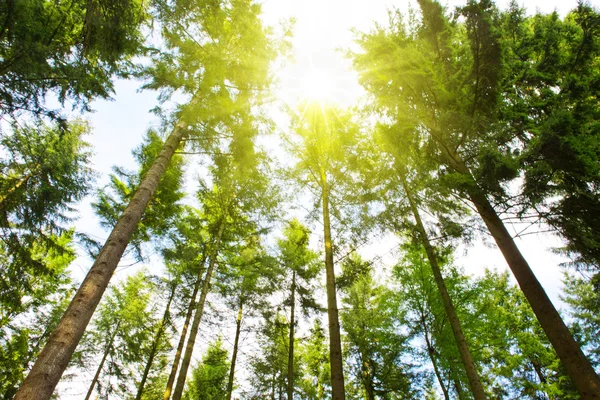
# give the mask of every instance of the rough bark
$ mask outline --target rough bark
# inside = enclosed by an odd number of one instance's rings
[[[468,188],[468,195],[495,241],[544,331],[578,391],[582,399],[600,400],[600,378],[595,372],[590,362],[585,356],[522,254],[485,194],[478,188],[470,171],[459,155],[451,151],[440,141],[440,148],[446,161],[453,169],[467,177],[474,183]]]
[[[290,324],[289,335],[288,369],[287,372],[287,394],[289,400],[293,399],[294,387],[294,340],[295,318],[295,301],[296,279],[296,271],[294,270],[292,275],[291,296]]]
[[[163,397],[163,400],[169,400],[170,398],[173,387],[179,366],[179,364],[187,335],[189,324],[196,306],[196,298],[202,282],[202,276],[207,255],[205,251],[200,265],[198,271],[198,273],[186,315],[177,349],[175,355],[166,387]]]
[[[233,349],[232,353],[232,357],[229,376],[227,388],[227,400],[231,400],[233,388],[235,372],[236,363],[238,351],[240,334],[241,332],[241,327],[243,312],[243,302],[240,300],[239,310],[236,322],[236,330]]]
[[[162,337],[165,331],[166,326],[168,321],[170,317],[170,308],[177,286],[173,284],[171,290],[165,310],[160,324],[155,337],[153,341],[149,356],[140,382],[136,396],[135,400],[141,400],[145,384],[151,368],[159,346]]]
[[[415,220],[417,229],[428,258],[440,296],[450,323],[463,365],[464,365],[471,390],[476,400],[486,400],[486,396],[466,341],[460,322],[444,281],[435,252],[430,242],[418,209],[413,197],[412,192],[403,174],[401,174],[402,184]]]
[[[207,295],[210,288],[210,283],[216,260],[221,239],[225,226],[224,220],[222,220],[220,224],[219,229],[210,258],[209,266],[204,280],[200,297],[195,313],[194,318],[187,343],[185,352],[177,379],[177,383],[173,392],[172,400],[181,400],[187,376],[187,372],[190,364],[196,338],[203,312],[204,307]]]
[[[111,350],[115,339],[119,329],[120,321],[115,328],[106,347],[105,351],[98,367],[86,395],[85,400],[89,400],[92,396],[93,390],[98,380],[102,370],[107,357]]]
[[[13,400],[49,400],[87,326],[128,244],[130,239],[161,179],[174,153],[184,136],[187,126],[185,122],[179,121],[167,139],[161,152],[140,184],[129,204],[122,214],[62,318],[52,334]]]
[[[324,173],[322,178],[323,204],[324,237],[325,247],[325,257],[326,279],[329,329],[330,339],[330,360],[332,391],[332,400],[345,400],[344,382],[341,345],[340,328],[336,294],[335,276],[330,223],[329,208],[329,189],[325,174]]]

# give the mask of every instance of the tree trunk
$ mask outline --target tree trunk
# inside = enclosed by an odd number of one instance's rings
[[[169,400],[170,398],[173,386],[177,373],[187,334],[188,327],[196,305],[196,298],[202,281],[202,277],[204,270],[204,266],[207,256],[206,248],[199,268],[198,274],[190,300],[189,306],[186,315],[180,338],[170,373],[163,397],[163,400]]]
[[[364,384],[367,395],[367,399],[370,400],[375,400],[373,382],[370,376],[367,376],[363,378],[363,380]]]
[[[332,244],[329,210],[329,189],[325,174],[323,173],[322,181],[323,199],[323,218],[324,226],[325,260],[327,296],[329,329],[330,339],[330,360],[332,391],[332,400],[345,400],[344,382],[339,318],[336,294],[335,277]]]
[[[428,238],[427,233],[420,217],[419,211],[413,197],[412,192],[408,184],[404,175],[400,173],[402,184],[412,211],[416,224],[418,233],[425,248],[428,259],[431,266],[435,281],[451,326],[452,331],[466,372],[473,395],[476,400],[485,400],[486,396],[482,386],[474,363],[472,358],[454,306],[450,297],[441,273],[435,252]]]
[[[288,400],[292,400],[294,391],[294,340],[295,318],[295,300],[296,278],[296,271],[294,270],[292,275],[291,298],[290,322],[289,339],[288,365],[287,376],[287,381],[288,385],[287,390]]]
[[[203,313],[203,309],[210,286],[210,282],[214,268],[222,235],[225,227],[224,218],[220,223],[219,229],[211,255],[209,264],[203,284],[200,299],[197,306],[189,337],[187,342],[186,349],[182,362],[181,368],[179,372],[175,389],[173,393],[172,400],[181,400],[187,376],[187,372],[190,364],[196,338],[200,323]]]
[[[243,312],[243,304],[241,299],[236,323],[236,330],[233,349],[232,354],[232,358],[229,377],[227,389],[227,400],[231,400],[233,388],[235,372],[236,363],[238,351],[239,341],[241,331],[241,327]]]
[[[425,321],[424,317],[420,320],[424,331],[424,336],[427,348],[427,352],[433,367],[435,375],[442,390],[445,400],[450,400],[448,390],[443,382],[443,378],[439,370],[435,356],[435,350],[429,338],[429,333]]]
[[[177,285],[173,285],[168,300],[159,328],[153,342],[151,349],[150,354],[145,367],[138,389],[135,400],[141,400],[145,384],[151,368],[153,362],[157,352],[160,341],[164,333],[167,322],[170,317],[170,309],[171,303],[175,293]]]
[[[565,366],[582,399],[600,399],[600,379],[574,339],[567,327],[526,261],[520,252],[511,236],[486,197],[479,193],[470,193],[471,199],[503,254],[521,289],[526,297],[537,318],[560,359]]]
[[[590,362],[585,356],[548,296],[519,250],[511,236],[484,193],[476,186],[476,182],[465,163],[456,152],[452,152],[438,139],[442,153],[450,167],[470,179],[473,185],[467,189],[469,197],[494,239],[544,331],[555,350],[559,358],[566,368],[569,376],[575,385],[582,399],[600,399],[600,378],[595,372]]]
[[[275,400],[276,380],[276,372],[274,368],[272,383],[271,392],[271,400]]]
[[[120,321],[118,322],[110,339],[96,372],[91,383],[85,398],[85,400],[89,400],[93,392],[94,387],[98,380],[107,357],[111,350],[115,339],[119,329]]]
[[[51,335],[33,367],[13,400],[49,400],[87,326],[117,266],[142,215],[157,187],[176,149],[184,136],[187,126],[185,122],[179,121],[167,139],[161,152],[140,184],[131,201],[119,219],[98,256],[59,323]]]
[[[452,381],[453,379],[454,386],[457,394],[457,398],[461,400],[465,399],[464,398],[464,395],[462,387],[462,383],[461,383],[460,379],[455,376],[453,376]]]

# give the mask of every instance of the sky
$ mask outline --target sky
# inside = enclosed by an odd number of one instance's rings
[[[387,19],[387,11],[395,6],[406,13],[410,3],[414,7],[416,2],[376,0],[263,0],[264,21],[268,24],[275,25],[292,17],[296,20],[293,40],[295,59],[278,73],[279,87],[274,91],[278,101],[291,106],[305,95],[324,97],[343,106],[350,106],[359,101],[363,93],[356,80],[356,73],[352,71],[348,60],[344,58],[342,50],[352,47],[354,35],[351,30],[367,31],[373,27],[374,22],[385,23]],[[117,165],[132,169],[136,166],[130,151],[139,145],[146,130],[151,127],[158,127],[158,119],[148,111],[157,105],[156,93],[149,91],[139,92],[140,81],[116,81],[114,99],[110,101],[96,101],[92,103],[93,114],[84,116],[91,122],[94,131],[87,139],[94,151],[91,167],[97,172],[97,184],[103,187],[107,182],[112,166]],[[558,264],[564,260],[552,253],[550,249],[561,244],[560,240],[547,234],[539,234],[517,240],[517,244],[551,298],[559,306],[559,300],[561,273]],[[506,269],[506,265],[499,251],[487,239],[487,243],[477,243],[467,249],[462,248],[458,250],[456,263],[464,267],[469,274],[480,275],[485,268]],[[92,199],[91,195],[79,205],[80,217],[76,224],[77,229],[103,241],[109,233],[99,227],[90,205]],[[577,1],[533,0],[526,3],[527,11],[551,12],[555,9],[562,15],[575,6]],[[383,255],[388,262],[393,262],[396,241],[390,237],[362,249],[363,256],[368,259]],[[92,261],[82,255],[73,264],[73,276],[80,281],[91,266]],[[136,268],[120,268],[113,281],[120,279]],[[160,257],[153,257],[148,266],[153,270],[160,268]],[[445,3],[451,8],[464,3],[459,1]],[[503,0],[496,3],[503,9],[509,1]],[[278,121],[279,128],[285,129],[285,121]],[[599,7],[600,0],[593,0],[590,4]]]

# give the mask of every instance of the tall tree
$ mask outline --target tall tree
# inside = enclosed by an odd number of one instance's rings
[[[268,83],[268,67],[276,52],[269,42],[269,33],[263,26],[259,16],[261,7],[244,0],[220,3],[196,4],[197,8],[184,11],[187,19],[181,20],[175,19],[177,29],[173,30],[168,21],[164,21],[167,47],[173,51],[160,57],[164,62],[154,64],[154,87],[182,88],[193,96],[192,101],[177,114],[177,120],[160,153],[141,181],[139,186],[111,233],[61,321],[52,334],[15,398],[48,399],[61,376],[115,269],[144,211],[156,189],[173,155],[184,137],[189,137],[196,127],[200,133],[195,137],[211,141],[213,128],[223,127],[223,114],[228,115],[237,122],[236,117],[251,115],[251,101]],[[201,38],[187,37],[186,24],[193,24],[195,30],[200,32]],[[169,79],[164,75],[174,66],[182,79],[177,79],[177,73]],[[217,123],[209,123],[216,118]]]
[[[40,247],[67,254],[71,251],[61,246],[60,234],[65,231],[64,224],[72,221],[73,204],[84,197],[88,192],[92,174],[88,167],[90,152],[83,138],[89,131],[89,126],[82,121],[75,120],[62,130],[57,124],[47,126],[39,122],[35,125],[15,125],[10,133],[2,137],[1,144],[6,151],[0,160],[1,175],[0,182],[0,238],[5,254],[2,271],[0,302],[7,313],[22,307],[22,300],[34,286],[38,275],[51,277],[53,273],[39,253]]]
[[[416,380],[410,365],[402,361],[408,353],[408,338],[396,330],[397,313],[398,309],[393,303],[395,299],[384,287],[376,284],[372,277],[371,266],[355,255],[350,259],[346,259],[344,271],[354,278],[347,281],[343,302],[345,306],[341,314],[341,319],[345,333],[345,346],[347,362],[353,378],[363,388],[362,397],[371,400],[378,398],[416,398],[420,395],[414,390],[412,385]],[[357,266],[359,270],[357,274],[352,272]]]
[[[332,239],[331,214],[341,217],[341,208],[334,209],[337,200],[343,196],[347,159],[352,157],[352,148],[356,143],[358,135],[358,126],[353,120],[350,112],[316,103],[301,106],[301,115],[294,118],[292,122],[293,131],[300,140],[291,145],[292,155],[298,159],[295,169],[296,179],[310,189],[321,204],[320,210],[324,229],[324,240],[328,320],[329,318],[330,359],[332,386],[332,399],[337,400],[345,399],[341,340],[334,268],[334,248]]]
[[[394,21],[390,30],[380,28],[371,34],[363,35],[360,41],[365,53],[355,56],[356,68],[362,71],[361,82],[372,93],[382,113],[399,122],[403,128],[397,135],[408,134],[419,137],[418,142],[428,142],[429,157],[438,161],[442,177],[452,183],[458,193],[472,202],[499,247],[542,326],[581,394],[585,398],[598,398],[600,391],[600,379],[574,339],[504,225],[490,199],[504,197],[502,183],[515,177],[515,164],[498,147],[495,138],[502,74],[501,44],[498,39],[497,17],[490,1],[471,2],[459,11],[465,19],[464,25],[456,21],[450,22],[437,2],[423,0],[419,2],[423,17],[421,23],[412,27],[412,33],[399,21]],[[456,47],[455,43],[469,44]]]
[[[181,201],[185,195],[182,187],[184,174],[184,161],[182,156],[176,154],[172,158],[158,186],[154,195],[147,206],[139,223],[130,240],[129,244],[135,251],[137,258],[142,259],[142,244],[154,240],[159,240],[167,235],[176,218],[182,213]],[[120,167],[113,167],[114,173],[110,175],[110,184],[98,192],[98,200],[92,205],[96,213],[101,219],[101,226],[108,228],[113,227],[134,194],[144,176],[146,175],[152,163],[160,153],[164,143],[159,134],[153,131],[148,131],[145,136],[141,145],[132,151],[138,165],[138,171],[127,171]]]
[[[290,304],[290,320],[288,351],[287,388],[287,399],[293,399],[294,387],[294,365],[296,317],[296,304],[300,303],[300,309],[305,315],[312,310],[319,310],[320,308],[314,296],[314,281],[321,268],[317,261],[318,255],[308,248],[310,231],[295,219],[288,223],[283,232],[284,238],[278,240],[278,246],[282,271],[282,277],[291,282],[285,288],[289,295],[285,302]]]
[[[68,269],[75,256],[71,243],[73,232],[69,231],[52,240],[59,248],[45,246],[43,241],[35,242],[29,251],[33,259],[43,264],[48,272],[43,274],[37,272],[30,277],[19,277],[21,282],[27,278],[27,285],[18,292],[20,285],[12,276],[3,274],[1,293],[11,295],[2,298],[0,309],[0,374],[4,377],[0,385],[0,398],[11,399],[35,358],[66,307],[68,298],[73,294],[74,287],[68,273]],[[0,266],[11,265],[10,253],[0,247]],[[18,304],[13,295],[20,295]]]
[[[224,261],[226,268],[219,270],[217,286],[219,292],[225,299],[227,305],[236,311],[236,325],[227,388],[227,400],[232,398],[242,330],[244,319],[253,316],[266,305],[266,298],[274,291],[276,272],[274,259],[266,254],[260,242],[260,236],[251,236],[237,246],[231,247],[224,255]]]
[[[562,20],[556,13],[526,18],[522,9],[514,2],[501,20],[506,51],[505,62],[508,66],[503,91],[507,97],[506,105],[500,111],[502,120],[506,121],[504,137],[516,139],[522,146],[518,159],[525,180],[519,200],[523,213],[533,214],[554,228],[567,242],[564,250],[572,256],[577,266],[597,271],[600,267],[600,243],[597,238],[600,231],[600,222],[597,218],[600,202],[598,161],[600,160],[599,133],[596,125],[600,116],[593,100],[599,93],[598,78],[600,71],[595,61],[600,54],[600,13],[584,2],[578,2],[577,7]]]
[[[129,392],[130,386],[133,382],[132,369],[136,369],[145,362],[143,349],[144,343],[150,341],[157,324],[153,321],[151,307],[152,293],[156,286],[146,277],[147,273],[143,270],[128,277],[124,282],[111,288],[110,293],[102,303],[93,328],[90,332],[92,348],[84,350],[102,355],[97,367],[95,375],[90,383],[86,398],[91,398],[95,389],[101,394],[110,395]],[[111,383],[111,378],[117,379],[117,385]]]
[[[191,293],[189,290],[182,293],[183,305],[185,312],[185,318],[180,333],[177,348],[171,365],[171,369],[164,389],[163,398],[168,400],[171,396],[177,373],[183,353],[188,331],[190,327],[190,323],[197,305],[197,299],[202,283],[202,278],[206,270],[205,265],[208,255],[208,233],[206,228],[207,222],[199,210],[190,207],[186,209],[186,214],[178,221],[175,233],[171,235],[172,245],[162,251],[168,264],[174,266],[181,274],[192,288]]]
[[[326,332],[317,317],[310,329],[308,337],[300,343],[299,352],[300,359],[303,361],[304,367],[300,386],[304,388],[304,393],[308,398],[318,400],[323,400],[331,396],[331,382]]]

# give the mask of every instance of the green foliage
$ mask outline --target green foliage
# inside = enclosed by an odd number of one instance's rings
[[[14,324],[17,316],[36,307],[42,307],[47,300],[52,305],[51,297],[68,284],[67,266],[74,258],[74,250],[69,246],[74,232],[65,230],[64,224],[72,221],[73,203],[80,201],[88,191],[92,174],[88,166],[90,154],[87,146],[82,137],[90,131],[88,125],[82,121],[75,121],[62,129],[58,125],[46,126],[42,124],[15,126],[10,133],[2,137],[1,143],[5,150],[0,161],[1,174],[0,181],[0,269],[2,273],[0,280],[0,325]]]
[[[299,357],[303,362],[304,366],[301,379],[295,381],[299,390],[305,395],[307,399],[323,400],[331,397],[331,384],[329,360],[329,351],[327,338],[325,330],[318,319],[315,320],[310,330],[308,338],[302,342],[299,348]]]
[[[140,54],[143,37],[140,30],[145,17],[148,4],[139,0],[118,1],[110,0],[64,0],[60,1],[44,0],[18,1],[10,0],[0,4],[0,110],[0,114],[18,115],[24,111],[30,112],[39,117],[45,116],[61,120],[59,112],[48,107],[44,102],[48,93],[54,93],[62,104],[68,101],[87,110],[92,98],[108,98],[112,91],[111,78],[115,75],[126,76],[132,71],[130,57]]]
[[[147,271],[142,270],[137,273],[129,276],[122,282],[110,288],[110,292],[103,300],[93,320],[93,325],[80,345],[81,361],[85,367],[93,365],[95,370],[100,358],[106,353],[107,357],[95,390],[102,396],[119,396],[133,391],[131,386],[134,382],[134,373],[142,369],[147,358],[148,343],[152,341],[158,322],[152,309],[153,294],[157,287],[149,280]]]
[[[577,338],[582,346],[587,352],[592,363],[597,367],[600,363],[600,346],[598,333],[600,330],[600,280],[596,277],[590,280],[565,273],[564,279],[565,287],[565,295],[563,299],[570,307],[569,313],[573,319],[572,328]]]
[[[600,52],[600,13],[582,2],[565,19],[560,20],[556,14],[538,15],[531,18],[518,18],[521,12],[514,7],[504,23],[508,29],[524,32],[520,40],[509,40],[513,54],[509,82],[511,89],[505,117],[512,134],[518,138],[523,147],[520,159],[525,179],[523,191],[525,202],[524,209],[533,208],[542,219],[556,229],[567,241],[566,252],[572,255],[577,266],[595,269],[600,265],[600,244],[597,239],[600,226],[598,218],[600,173],[599,165],[600,155],[597,97],[600,89],[600,69],[598,63]]]
[[[284,315],[267,311],[264,316],[265,321],[258,339],[262,352],[252,356],[250,360],[252,391],[253,398],[260,398],[276,396],[282,396],[286,391],[287,384],[286,382],[288,359],[288,348],[289,326]],[[297,375],[300,369],[295,366],[294,370]]]
[[[403,359],[408,350],[407,336],[397,331],[398,306],[394,303],[395,299],[391,292],[384,287],[376,285],[372,278],[371,273],[367,272],[356,278],[350,287],[346,288],[343,300],[345,308],[340,314],[341,323],[346,333],[345,342],[346,361],[352,380],[348,383],[362,386],[362,398],[398,399],[421,398],[422,394],[412,386],[417,381],[410,364],[405,363]]]
[[[210,343],[208,348],[202,359],[202,362],[192,371],[192,377],[187,390],[184,395],[184,400],[220,400],[225,399],[227,391],[227,380],[229,369],[228,355],[227,350],[223,348],[223,342],[220,336],[215,343]]]
[[[280,264],[280,277],[284,282],[285,289],[287,293],[291,293],[292,287],[295,292],[295,298],[300,304],[300,309],[305,315],[311,312],[322,308],[315,298],[315,280],[322,269],[322,265],[319,259],[319,255],[308,248],[310,231],[295,218],[288,223],[283,232],[283,238],[277,240]],[[289,307],[291,298],[287,298],[286,303]]]
[[[51,331],[62,315],[74,290],[68,271],[68,267],[75,257],[74,252],[71,247],[72,231],[53,238],[61,250],[46,247],[44,242],[35,242],[30,254],[46,266],[48,273],[40,274],[12,275],[13,271],[9,269],[4,271],[1,278],[0,317],[0,374],[4,377],[0,385],[0,394],[5,399],[12,398],[38,353],[46,341]],[[6,250],[2,249],[0,260],[5,267],[7,259]]]
[[[176,219],[181,213],[181,200],[186,196],[182,188],[184,176],[184,162],[182,156],[174,155],[153,196],[143,215],[142,219],[132,237],[130,244],[136,251],[139,258],[142,256],[141,245],[151,240],[166,236]],[[139,166],[139,172],[130,172],[115,166],[115,173],[110,176],[111,181],[109,186],[98,192],[98,200],[92,206],[101,219],[103,226],[110,229],[115,225],[122,213],[155,160],[161,152],[164,142],[156,132],[149,131],[140,146],[132,152]]]

